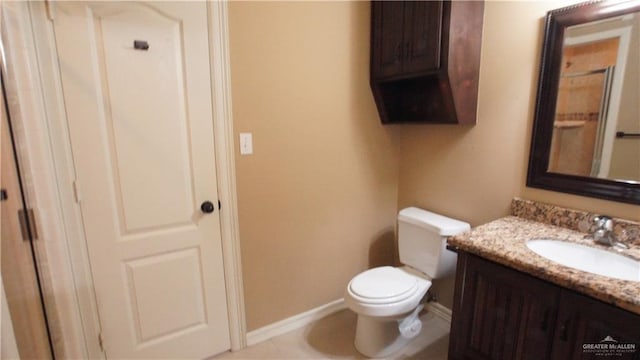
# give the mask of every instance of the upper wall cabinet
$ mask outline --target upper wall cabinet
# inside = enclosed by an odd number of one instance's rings
[[[374,3],[374,42],[372,58],[372,69],[376,79],[392,78],[396,76],[420,72],[437,70],[440,64],[440,43],[442,24],[442,2],[433,1],[415,2],[389,1]]]
[[[477,1],[373,1],[372,6],[371,63],[371,86],[380,116],[383,123],[447,123],[476,124],[476,115],[480,56],[484,2]]]

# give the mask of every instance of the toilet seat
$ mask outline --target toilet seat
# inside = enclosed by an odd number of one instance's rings
[[[363,315],[377,317],[400,316],[414,310],[431,285],[431,281],[416,271],[405,267],[397,268],[386,266],[368,270],[355,276],[348,285],[345,294],[345,301],[348,307],[358,314]]]
[[[360,302],[370,304],[386,304],[398,302],[406,299],[412,296],[418,288],[418,279],[414,276],[394,267],[385,266],[368,270],[355,276],[349,284],[349,289],[352,295]]]

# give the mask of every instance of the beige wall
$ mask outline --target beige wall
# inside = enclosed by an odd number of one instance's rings
[[[485,7],[479,97],[478,119],[475,127],[445,126],[415,126],[399,128],[400,144],[399,208],[409,205],[415,205],[466,221],[476,226],[508,214],[511,199],[515,196],[640,221],[640,207],[525,187],[543,31],[543,18],[548,10],[561,7],[577,1],[530,2],[512,1],[507,2],[487,1]],[[434,283],[434,289],[445,305],[452,305],[452,279],[446,279]]]
[[[370,265],[392,263],[398,175],[397,161],[389,129],[380,124],[368,83],[369,43],[369,4],[365,2],[230,2],[229,7],[233,111],[235,132],[253,132],[254,155],[236,157],[241,246],[248,329],[252,330],[340,298],[350,278]]]
[[[248,329],[252,330],[342,297],[345,285],[354,274],[370,266],[391,262],[394,256],[393,233],[397,208],[416,205],[478,225],[508,214],[511,198],[516,196],[640,221],[640,207],[529,188],[525,184],[545,12],[577,1],[549,2],[488,2],[485,6],[485,21],[481,68],[478,122],[475,127],[436,125],[398,126],[381,127],[368,85],[369,9],[368,2],[230,2],[230,34],[234,120],[235,132],[253,132],[255,155],[245,156],[236,155],[242,255]],[[442,302],[450,306],[452,295],[451,278],[433,285]]]

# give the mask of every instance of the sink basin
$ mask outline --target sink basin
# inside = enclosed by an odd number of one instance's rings
[[[534,239],[527,241],[526,246],[531,250],[541,256],[562,265],[591,273],[624,280],[636,281],[640,281],[640,261],[635,260],[628,257],[600,249],[579,244],[552,239]]]

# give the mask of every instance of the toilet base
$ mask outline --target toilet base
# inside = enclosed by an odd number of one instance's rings
[[[399,323],[405,317],[384,318],[372,317],[359,314],[357,318],[357,325],[354,345],[359,352],[364,355],[371,358],[382,358],[387,357],[395,353],[407,345],[420,331],[421,325],[420,321],[416,317],[419,327],[417,333],[413,333],[410,337],[402,334],[399,329]],[[420,305],[415,314],[419,313],[424,305]]]

